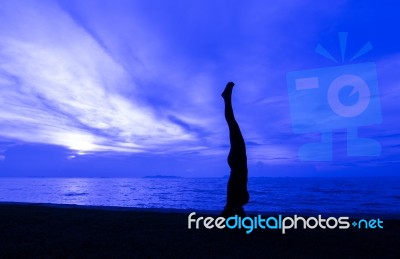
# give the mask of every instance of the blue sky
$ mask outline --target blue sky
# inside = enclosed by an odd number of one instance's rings
[[[228,132],[223,115],[223,104],[220,94],[227,81],[235,81],[234,108],[248,146],[250,176],[351,176],[396,175],[400,168],[399,101],[400,36],[397,29],[400,19],[396,11],[400,5],[394,1],[307,1],[302,0],[264,1],[121,1],[1,1],[0,9],[0,176],[73,176],[130,177],[159,174],[187,176],[223,176],[230,172],[225,160],[228,152]],[[335,58],[340,59],[338,32],[348,32],[345,64],[376,62],[382,123],[360,127],[359,134],[377,140],[383,149],[379,157],[347,157],[346,152],[346,128],[333,129],[333,160],[328,162],[307,162],[299,160],[297,153],[300,145],[320,138],[319,133],[293,134],[286,76],[289,72],[342,65],[315,53],[315,47],[321,43]],[[369,40],[374,49],[353,62],[348,60]]]

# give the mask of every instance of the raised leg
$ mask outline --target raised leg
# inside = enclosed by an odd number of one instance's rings
[[[230,175],[227,188],[227,202],[223,214],[224,216],[237,215],[244,215],[243,205],[247,204],[249,197],[247,189],[247,180],[248,174],[247,163],[246,148],[244,140],[238,124],[234,116],[231,97],[234,84],[230,81],[222,94],[225,104],[225,118],[229,128],[230,144],[230,151],[228,157],[228,163],[231,169]]]

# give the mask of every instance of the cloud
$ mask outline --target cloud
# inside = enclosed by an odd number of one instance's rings
[[[312,50],[320,42],[327,24],[337,24],[347,2],[339,0],[326,9],[326,3],[290,0],[265,4],[265,1],[235,2],[228,1],[188,3],[176,0],[173,5],[158,1],[71,1],[54,2],[32,1],[2,3],[0,24],[0,137],[17,141],[61,145],[73,150],[89,153],[98,151],[167,153],[192,152],[206,157],[226,155],[228,147],[228,130],[223,117],[223,102],[219,95],[227,80],[237,82],[233,101],[236,114],[246,140],[260,145],[248,145],[249,161],[261,161],[265,163],[292,163],[297,161],[296,153],[299,146],[308,137],[292,134],[285,76],[287,72],[321,67],[321,60]],[[386,108],[385,115],[397,113],[395,88],[382,85],[382,101]],[[383,129],[373,131],[377,135],[398,133],[386,125]],[[329,30],[329,38],[336,37],[336,27]],[[337,42],[332,40],[330,47],[337,47]]]
[[[168,146],[179,143],[186,148],[195,141],[194,135],[154,111],[152,107],[135,96],[136,85],[125,70],[95,39],[72,20],[68,15],[55,5],[47,6],[39,2],[21,8],[20,12],[3,19],[3,28],[11,26],[13,30],[3,30],[0,34],[0,91],[0,121],[2,125],[0,132],[1,136],[21,141],[61,145],[78,151],[114,151],[137,152],[156,150],[161,151]],[[121,90],[127,86],[131,89],[128,95]],[[58,17],[51,22],[47,22],[53,17]],[[9,9],[8,14],[12,13]]]

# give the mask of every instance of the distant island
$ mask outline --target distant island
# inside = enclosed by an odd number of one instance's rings
[[[149,176],[144,176],[144,178],[165,178],[163,179],[168,178],[184,178],[180,176],[166,175],[151,175]]]

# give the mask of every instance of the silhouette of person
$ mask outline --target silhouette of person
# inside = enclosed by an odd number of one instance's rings
[[[229,154],[227,158],[228,164],[231,170],[227,186],[227,200],[226,205],[222,213],[223,218],[235,215],[244,216],[245,214],[243,207],[249,200],[249,194],[247,188],[248,174],[247,161],[246,148],[244,140],[238,124],[234,116],[231,97],[234,84],[233,82],[228,82],[224,90],[221,95],[223,97],[225,105],[225,118],[229,129],[230,147]]]

